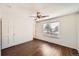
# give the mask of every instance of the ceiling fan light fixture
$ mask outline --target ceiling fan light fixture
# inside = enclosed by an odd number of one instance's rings
[[[48,17],[48,15],[41,15],[41,12],[37,12],[36,15],[37,16],[32,16],[36,19],[35,20],[43,18]]]

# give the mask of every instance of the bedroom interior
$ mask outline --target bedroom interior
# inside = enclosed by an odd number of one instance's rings
[[[77,3],[44,3],[46,4],[42,3],[28,3],[30,4],[26,3],[27,4],[19,3],[13,3],[15,4],[9,3],[3,3],[5,4],[0,4],[0,34],[1,32],[0,37],[1,35],[0,39],[1,43],[0,41],[1,56],[79,56],[79,4]]]

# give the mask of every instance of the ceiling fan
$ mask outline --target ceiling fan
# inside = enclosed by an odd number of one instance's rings
[[[43,18],[48,17],[48,15],[41,15],[41,12],[37,12],[36,15],[37,16],[30,16],[33,17],[35,18],[35,20]]]

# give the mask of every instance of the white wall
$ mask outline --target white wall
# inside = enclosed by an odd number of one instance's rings
[[[41,21],[37,23],[36,24],[36,28],[35,26],[36,30],[36,33],[35,38],[36,38],[50,42],[58,44],[69,47],[74,48],[76,49],[77,47],[77,40],[76,42],[77,38],[77,21],[76,17],[77,19],[77,14],[75,13],[68,15],[56,18],[49,20],[45,21]],[[60,23],[60,38],[58,39],[50,37],[45,36],[43,33],[42,29],[42,25],[47,22],[53,22],[54,21],[59,21]]]
[[[30,17],[30,12],[26,10],[15,7],[10,7],[12,8],[7,7],[3,7],[3,11],[2,15],[3,13],[2,18],[2,49],[15,45],[19,44],[33,40],[33,19],[30,18],[29,15]]]

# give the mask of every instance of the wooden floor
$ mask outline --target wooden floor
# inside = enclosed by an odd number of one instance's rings
[[[27,43],[25,43],[15,46],[5,49],[4,49],[1,51],[2,53],[1,52],[2,56],[76,56],[78,54],[77,50],[69,48],[62,46],[56,44],[50,43],[36,39],[34,39],[34,40]]]

